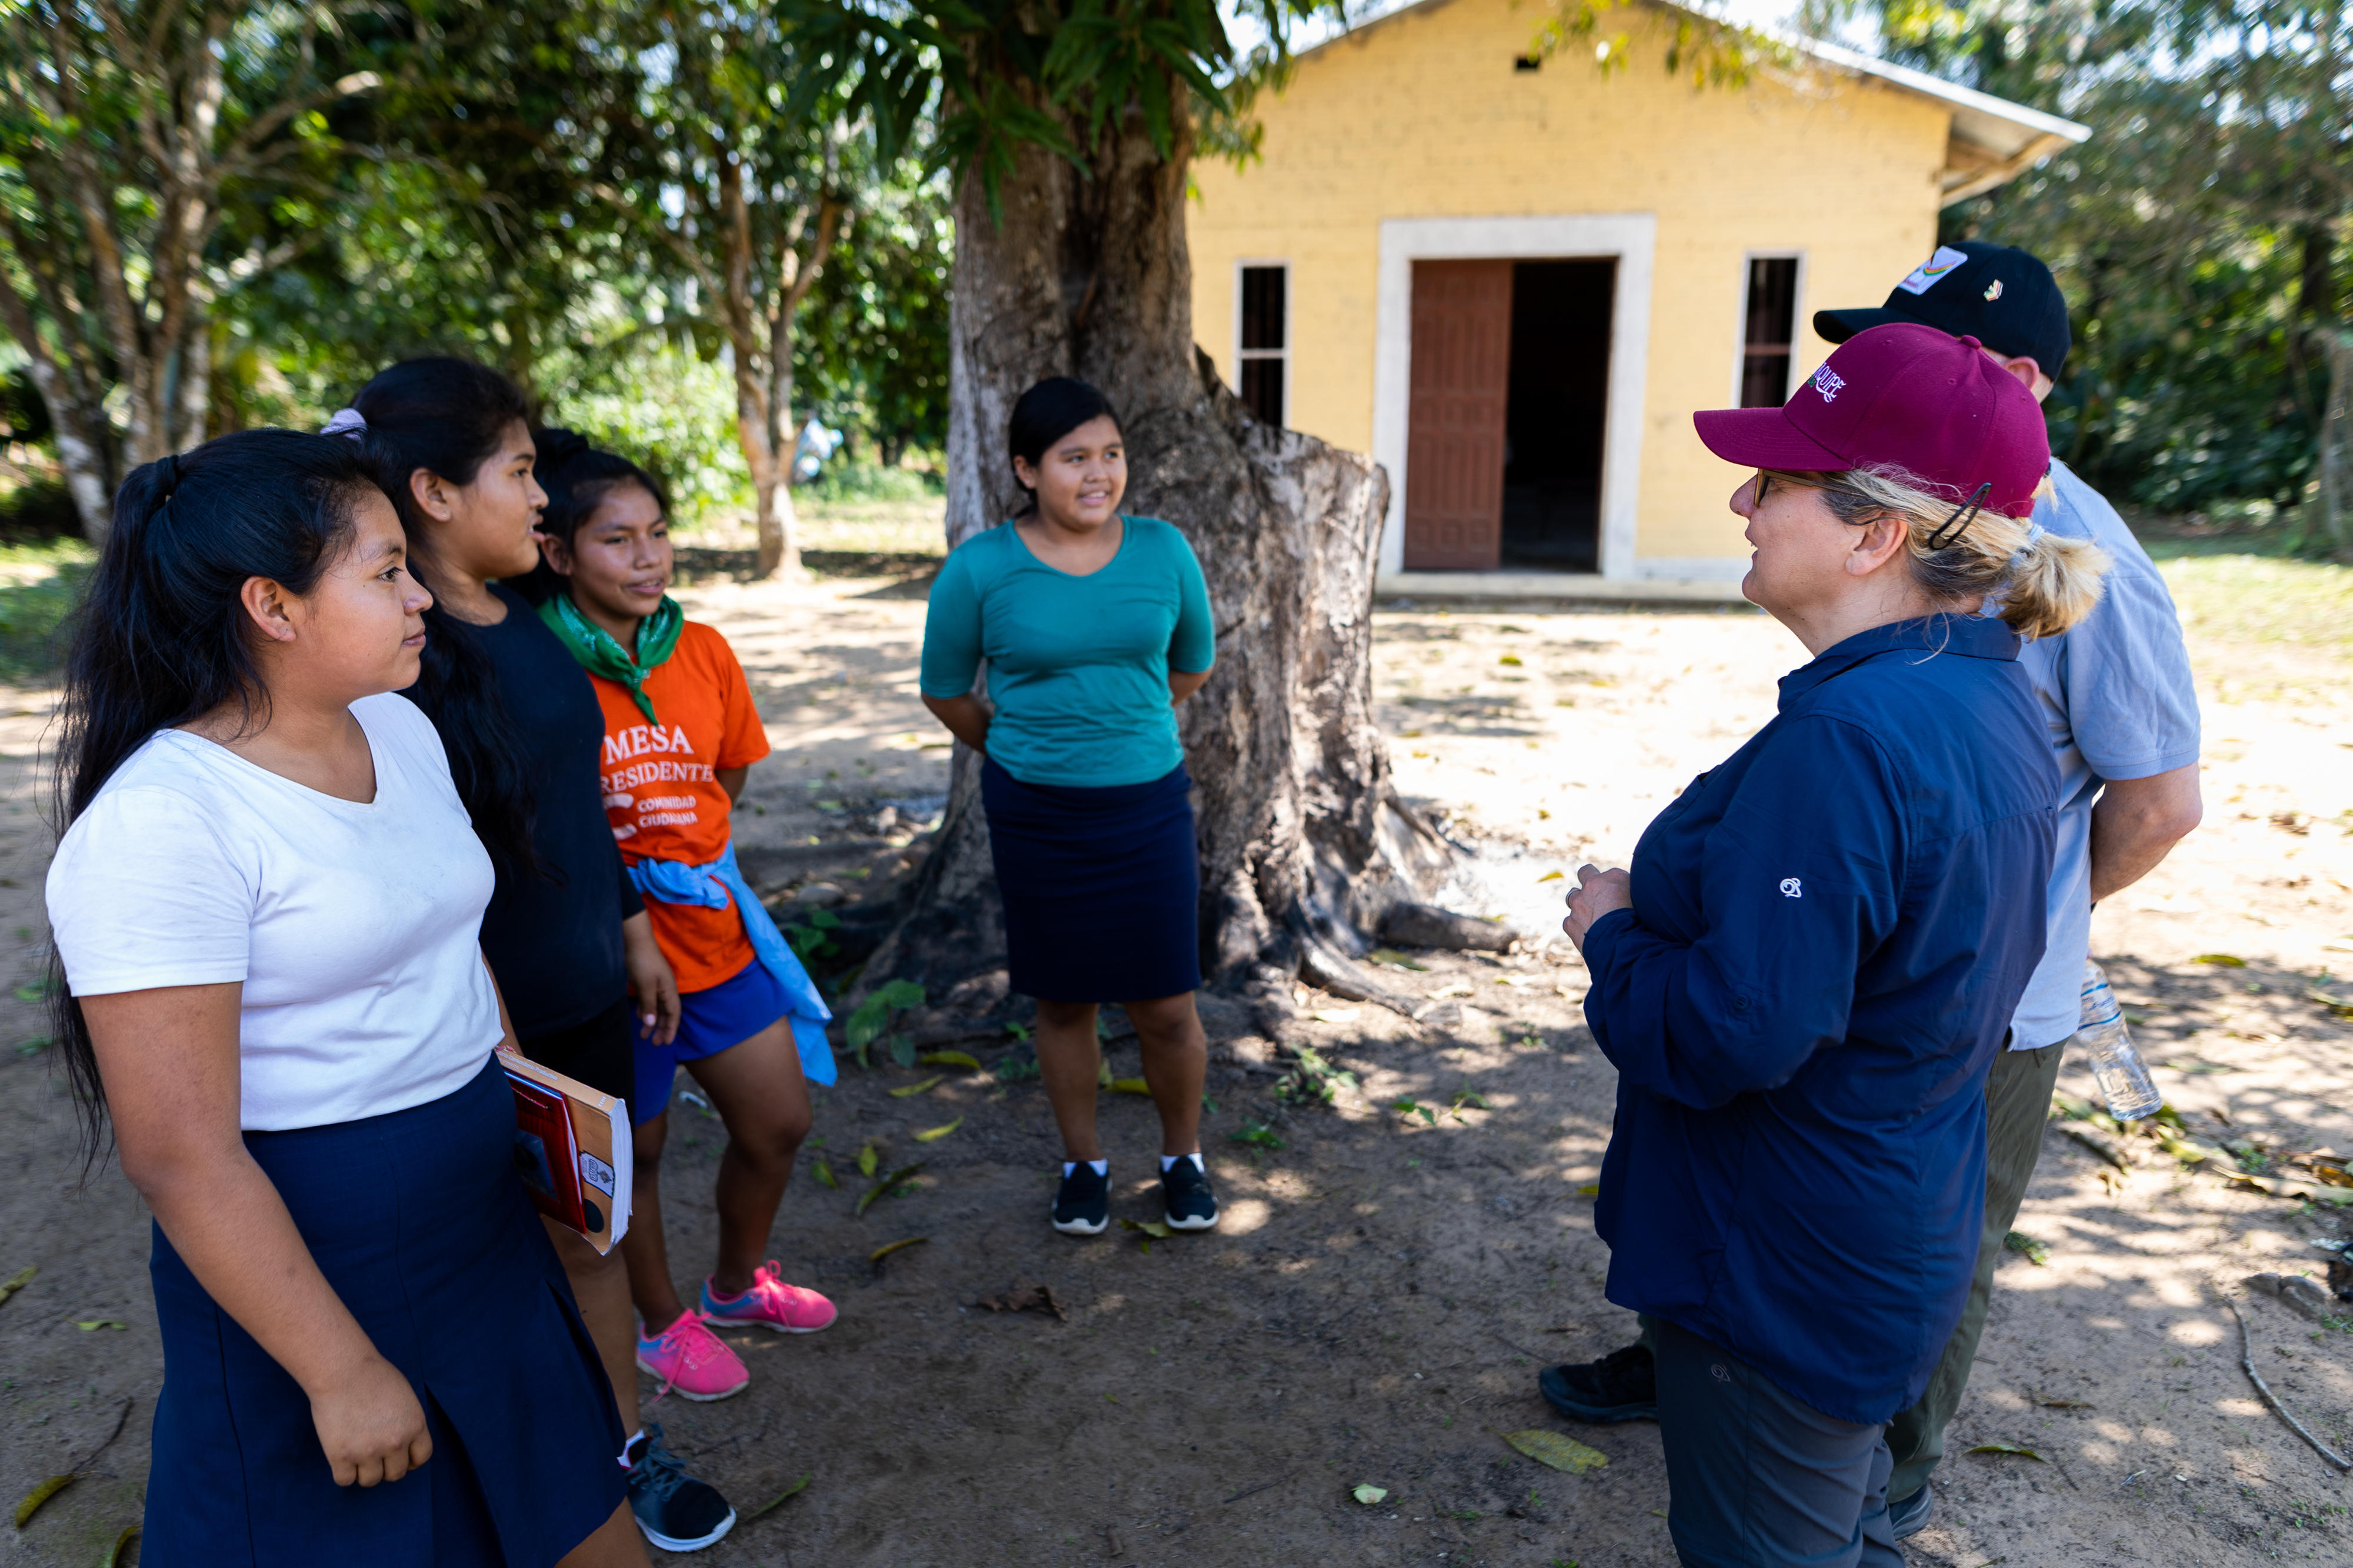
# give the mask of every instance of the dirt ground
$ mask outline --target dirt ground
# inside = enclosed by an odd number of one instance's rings
[[[1427,1563],[1597,1568],[1672,1563],[1657,1429],[1560,1423],[1534,1393],[1540,1364],[1597,1356],[1630,1337],[1630,1315],[1604,1302],[1589,1191],[1609,1130],[1614,1076],[1580,1024],[1583,970],[1555,930],[1562,872],[1584,858],[1622,861],[1659,804],[1762,722],[1799,646],[1761,615],[1390,605],[1380,614],[1378,690],[1401,785],[1469,849],[1449,902],[1509,921],[1530,940],[1508,959],[1420,954],[1389,979],[1446,1003],[1421,1026],[1378,1009],[1311,994],[1294,1038],[1269,1043],[1218,1008],[1206,1144],[1228,1217],[1210,1237],[1062,1238],[1045,1225],[1058,1152],[1038,1087],[948,1068],[854,1069],[818,1099],[818,1129],[773,1243],[788,1276],[832,1294],[842,1317],[821,1336],[743,1342],[754,1385],[724,1404],[658,1403],[671,1444],[747,1513],[804,1479],[806,1488],[704,1555],[712,1565],[1178,1565]],[[2187,1137],[2214,1152],[2193,1169],[2137,1138],[2118,1171],[2054,1121],[1926,1531],[1907,1544],[1918,1565],[2353,1562],[2343,1480],[2257,1399],[2217,1289],[2261,1270],[2321,1275],[2345,1225],[2335,1208],[2232,1184],[2223,1167],[2311,1173],[2295,1157],[2353,1151],[2353,1026],[2315,997],[2353,995],[2326,972],[2353,968],[2353,688],[2335,648],[2227,638],[2192,620],[2207,705],[2207,825],[2147,882],[2100,910],[2094,935]],[[8,1542],[26,1563],[92,1565],[140,1509],[159,1364],[141,1205],[111,1166],[80,1187],[70,1110],[28,988],[1,1001],[0,1096],[18,1178],[0,1199],[0,1274],[40,1270],[0,1311],[0,1495],[15,1500],[52,1473],[90,1471]],[[713,581],[681,596],[735,642],[778,750],[753,773],[738,836],[763,889],[854,910],[913,865],[944,790],[947,752],[914,699],[921,584],[842,575],[790,589]],[[39,976],[46,854],[35,764],[50,695],[0,693],[0,920],[17,985]],[[2259,1369],[2325,1442],[2353,1442],[2353,1322],[2313,1322],[2242,1290]],[[677,1100],[669,1222],[681,1270],[707,1258],[719,1128]],[[1111,1092],[1104,1111],[1121,1219],[1157,1219],[1149,1101]],[[1285,1045],[1309,1045],[1356,1079],[1326,1108],[1277,1098]],[[1500,1433],[1567,1430],[1609,1461],[1578,1476],[1521,1458]],[[855,1213],[869,1140],[886,1168],[927,1162],[909,1191]],[[1030,1283],[1049,1285],[1068,1319],[977,1305]],[[988,1064],[1019,1054],[984,1005],[968,1047]],[[1132,1037],[1109,1050],[1118,1077],[1137,1071]],[[2070,1068],[2063,1093],[2089,1099],[2088,1075]]]

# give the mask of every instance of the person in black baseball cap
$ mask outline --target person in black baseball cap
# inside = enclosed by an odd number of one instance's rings
[[[1933,1503],[1929,1479],[1941,1457],[1945,1429],[1966,1387],[1989,1305],[1993,1275],[2034,1169],[2063,1050],[2080,1024],[2094,905],[2147,875],[2200,820],[2198,706],[2178,616],[2161,575],[2114,508],[2055,458],[2031,521],[2050,534],[2095,542],[2111,561],[2100,605],[2065,633],[2028,642],[2019,660],[2045,711],[2063,782],[2054,861],[2046,900],[2047,945],[1987,1080],[1987,1184],[1981,1244],[1968,1299],[1920,1400],[1886,1426],[1893,1468],[1885,1490],[1892,1533],[1900,1540],[1926,1527]],[[2046,265],[2024,249],[1974,240],[1942,247],[1898,282],[1880,307],[1818,310],[1815,331],[1834,345],[1887,322],[1911,321],[1969,340],[2042,402],[2051,393],[2073,344],[2063,296]],[[1591,1423],[1657,1418],[1656,1352],[1647,1324],[1644,1339],[1593,1362],[1549,1366],[1539,1374],[1539,1391],[1563,1415]]]
[[[1918,322],[1954,335],[1974,337],[2042,399],[2059,376],[2073,343],[2065,300],[2047,266],[2022,249],[1971,239],[1954,246],[1943,246],[1894,286],[1881,307],[1825,310],[1814,313],[1814,329],[1823,340],[1835,345],[1867,329],[1893,321]],[[2032,361],[2032,369],[2021,374],[2021,360]]]

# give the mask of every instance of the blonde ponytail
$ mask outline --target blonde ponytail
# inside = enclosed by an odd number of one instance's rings
[[[2024,637],[2057,637],[2083,620],[2099,602],[2110,558],[2090,541],[2056,536],[2027,520],[1980,510],[1954,535],[1948,531],[1958,499],[1901,469],[1884,467],[1822,473],[1771,472],[1775,479],[1819,489],[1840,521],[1860,526],[1883,516],[1899,517],[1905,522],[1907,552],[1914,580],[1933,601],[1943,605],[1976,599]]]
[[[2054,535],[2037,529],[2007,561],[2008,579],[2000,591],[2000,605],[1989,607],[2023,637],[2039,638],[2059,636],[2081,622],[2098,605],[2111,561],[2092,541]]]

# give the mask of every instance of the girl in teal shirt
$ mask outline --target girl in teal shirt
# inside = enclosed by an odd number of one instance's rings
[[[1218,1213],[1198,1146],[1207,1046],[1192,997],[1199,984],[1198,867],[1189,790],[1173,707],[1201,687],[1214,660],[1214,632],[1202,572],[1182,533],[1166,521],[1119,514],[1126,471],[1118,421],[1100,392],[1081,381],[1055,377],[1025,392],[1010,419],[1013,469],[1033,502],[1020,516],[970,539],[951,554],[931,594],[922,665],[923,701],[954,734],[984,756],[983,797],[1007,925],[1010,986],[1038,1000],[1037,1056],[1067,1153],[1052,1223],[1065,1234],[1099,1235],[1109,1222],[1108,1164],[1096,1136],[1097,1005],[1121,1002],[1134,1024],[1163,1127],[1162,1183],[1167,1222],[1176,1229],[1213,1228]],[[987,702],[973,689],[982,658],[988,661]]]

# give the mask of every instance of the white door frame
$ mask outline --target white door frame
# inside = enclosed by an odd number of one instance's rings
[[[1629,578],[1637,575],[1635,542],[1656,223],[1655,214],[1618,214],[1509,217],[1392,218],[1379,224],[1373,455],[1390,477],[1390,506],[1381,546],[1379,574],[1386,577],[1403,571],[1403,520],[1409,413],[1412,264],[1418,259],[1518,259],[1614,258],[1616,262],[1599,511],[1599,566],[1604,577]]]

